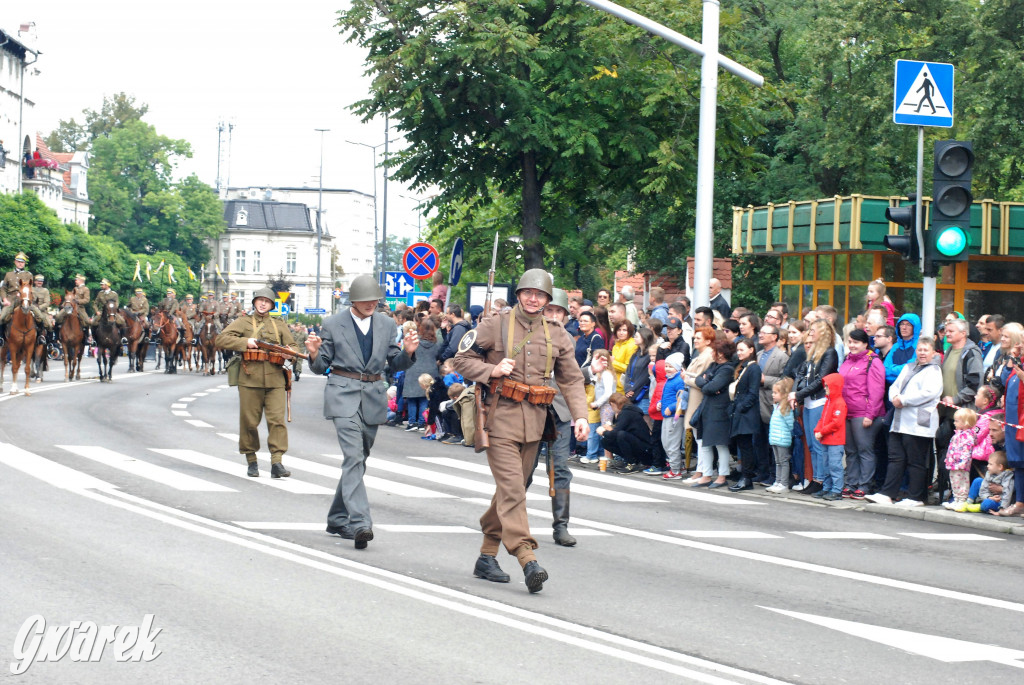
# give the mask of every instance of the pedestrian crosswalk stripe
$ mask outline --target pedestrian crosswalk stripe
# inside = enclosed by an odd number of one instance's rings
[[[220,436],[235,442],[239,441],[239,434],[223,433],[216,433]]]
[[[194,391],[193,396],[198,397],[203,397],[207,396],[208,393],[204,392],[195,392]]]
[[[862,540],[893,540],[898,538],[892,536],[868,532],[823,531],[788,531],[793,535],[815,539],[839,539]]]
[[[57,445],[58,448],[125,472],[160,483],[181,491],[236,492],[236,490],[144,461],[98,446],[72,445]]]
[[[778,539],[782,537],[778,535],[756,531],[724,530],[670,530],[669,532],[696,538],[739,539]]]
[[[617,487],[655,493],[660,496],[673,497],[713,504],[732,506],[767,506],[768,502],[762,502],[730,495],[719,495],[708,492],[706,488],[702,489],[695,489],[685,485],[666,484],[649,481],[662,481],[660,477],[656,478],[645,476],[618,476],[614,474],[591,472],[581,469],[573,469],[573,479],[587,480],[593,482],[601,482],[608,483],[611,478]]]
[[[612,490],[577,484],[571,487],[573,493],[581,495],[588,495],[599,498],[622,502],[664,503],[666,500],[619,492]],[[491,471],[487,465],[468,462],[452,458],[436,457],[410,457],[413,459],[448,467],[491,476]],[[534,488],[541,488],[546,491],[548,486],[547,482],[546,471],[539,469],[537,470],[545,475],[542,483],[539,478],[534,479]]]
[[[391,533],[424,533],[443,534],[448,533],[481,535],[479,530],[467,526],[457,525],[405,524],[393,524],[373,523],[373,530]],[[232,524],[251,530],[269,530],[315,532],[326,532],[326,523],[242,521],[233,521]],[[585,537],[610,536],[607,532],[575,527],[571,531],[574,536]],[[530,534],[536,537],[551,533],[551,528],[533,527]]]
[[[192,397],[182,397],[177,400],[177,402],[186,402],[184,403],[195,401],[196,398]]]
[[[195,419],[186,419],[186,422],[194,426],[204,428],[212,428],[212,425],[201,420]]]
[[[368,471],[382,471],[407,476],[414,479],[442,484],[490,496],[494,494],[495,489],[493,483],[487,483],[420,468],[379,459],[371,459],[366,462]],[[551,498],[527,491],[526,496],[527,500],[546,500]],[[342,460],[340,454],[325,454],[326,457]]]
[[[186,403],[175,403],[171,404],[171,410],[180,409],[188,409],[189,405]]]
[[[972,533],[918,533],[900,532],[899,534],[905,536],[926,540],[947,541],[999,541],[1003,538]]]
[[[222,389],[219,387],[214,387],[216,388],[211,388],[206,390],[206,393],[215,393],[220,391]]]
[[[81,472],[40,456],[11,444],[0,443],[0,463],[23,472],[46,482],[56,487],[69,490],[82,489],[93,489],[106,490],[115,489],[114,485],[85,473]]]
[[[186,417],[191,416],[191,413],[187,411],[181,410],[173,410],[172,413],[173,415],[181,417]]]
[[[246,475],[244,461],[240,458],[236,460],[229,460],[211,456],[193,450],[183,449],[170,449],[150,448],[150,451],[237,477],[245,479],[249,482],[270,487],[297,494],[321,494],[334,495],[334,490],[318,485],[289,478],[276,479],[264,478],[250,478]]]
[[[421,487],[393,481],[389,481],[366,473],[363,480],[366,487],[397,495],[415,498],[455,498],[455,496]],[[290,469],[305,471],[337,480],[341,478],[341,468],[297,457],[287,456],[287,464]]]

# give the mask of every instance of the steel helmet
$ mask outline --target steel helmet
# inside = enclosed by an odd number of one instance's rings
[[[540,290],[546,293],[550,298],[552,297],[553,285],[551,277],[544,269],[535,268],[526,271],[520,279],[516,289],[516,295],[523,289],[530,288]]]
[[[369,275],[360,275],[351,281],[349,292],[349,300],[352,302],[362,302],[381,300],[385,296],[379,285],[373,276]]]
[[[553,289],[551,301],[547,304],[560,307],[564,309],[566,314],[569,314],[568,300],[567,291],[557,287]]]
[[[255,299],[262,297],[267,299],[274,303],[276,299],[276,293],[272,289],[268,287],[264,287],[256,291],[253,295],[252,300],[252,304],[255,304]]]

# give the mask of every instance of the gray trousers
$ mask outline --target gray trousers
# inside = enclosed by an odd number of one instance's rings
[[[877,418],[873,421],[871,426],[866,429],[863,425],[863,417],[847,418],[846,427],[846,462],[845,483],[852,490],[861,490],[867,492],[874,477],[876,462],[874,444],[878,431],[883,427],[883,422]]]
[[[546,458],[546,464],[553,462],[554,478],[555,490],[569,490],[572,477],[572,471],[568,465],[570,437],[574,427],[572,422],[567,422],[558,421],[556,425],[558,437],[553,443],[553,450],[549,449]],[[531,485],[535,474],[531,473],[527,483],[527,489]],[[534,468],[539,464],[541,449],[538,453]]]
[[[336,489],[336,493],[328,514],[327,521],[329,525],[337,527],[349,526],[353,528],[372,527],[369,503],[363,479],[365,472],[365,462],[375,441],[378,426],[364,423],[360,409],[354,416],[344,418],[338,417],[332,418],[343,457],[342,474]]]

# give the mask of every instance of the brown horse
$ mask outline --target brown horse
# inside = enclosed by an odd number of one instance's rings
[[[179,347],[179,357],[187,367],[188,371],[192,373],[193,367],[193,362],[192,358],[195,341],[195,333],[192,322],[185,318],[184,312],[179,310],[178,315],[184,323],[184,336]]]
[[[148,342],[145,337],[144,320],[123,306],[120,311],[127,324],[123,335],[128,341],[128,373],[143,371],[143,366],[148,346]]]
[[[153,318],[152,326],[154,331],[158,332],[161,348],[164,354],[165,373],[174,375],[177,371],[176,356],[180,345],[179,332],[173,317],[163,311],[158,311]]]
[[[217,328],[214,322],[214,313],[204,313],[199,336],[199,348],[201,355],[204,374],[215,375],[216,355],[215,339],[218,335]]]
[[[65,382],[72,380],[81,380],[81,359],[85,349],[83,328],[78,315],[78,305],[71,292],[66,292],[62,309],[64,316],[59,333],[63,351],[65,370]]]
[[[2,388],[7,355],[9,352],[12,366],[12,388],[10,394],[17,395],[17,376],[23,362],[25,366],[25,380],[24,391],[26,395],[32,395],[29,389],[30,375],[30,365],[37,343],[37,333],[36,322],[29,307],[31,296],[30,287],[26,284],[20,288],[20,305],[14,306],[4,349],[0,349],[0,388]]]
[[[97,347],[97,360],[100,382],[112,382],[112,370],[116,363],[121,350],[122,331],[115,321],[118,310],[113,301],[106,304],[102,311],[98,313],[98,324],[93,327],[93,334]]]

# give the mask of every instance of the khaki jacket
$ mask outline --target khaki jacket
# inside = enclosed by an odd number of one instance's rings
[[[158,303],[158,308],[159,310],[175,316],[179,308],[179,304],[177,299],[172,297],[166,297]]]
[[[489,383],[491,371],[504,358],[512,353],[506,351],[508,325],[514,326],[513,346],[517,346],[532,332],[531,337],[515,357],[515,366],[510,379],[531,385],[543,385],[547,358],[547,348],[542,315],[530,320],[517,304],[512,310],[486,319],[460,340],[460,350],[454,358],[456,370],[465,378],[485,385]],[[575,342],[561,325],[548,321],[547,325],[552,345],[552,373],[556,384],[565,400],[573,419],[587,418],[587,405],[582,373],[575,359]],[[527,401],[518,402],[499,398],[492,414],[488,418],[487,428],[489,435],[521,442],[533,442],[541,439],[546,418],[546,407],[531,404]]]
[[[79,286],[77,285],[72,289],[73,298],[78,305],[80,310],[84,311],[91,300],[90,292],[88,287],[84,285]]]
[[[101,290],[95,297],[93,305],[95,313],[100,313],[104,311],[104,309],[108,302],[113,302],[115,310],[119,305],[119,297],[117,293],[111,289],[105,292]]]
[[[215,345],[218,349],[231,350],[242,354],[247,348],[248,338],[257,338],[275,344],[287,346],[298,352],[297,346],[286,324],[269,315],[262,316],[255,314],[238,318],[224,329],[216,338]],[[245,387],[270,388],[285,388],[285,377],[282,367],[267,361],[243,361],[238,383]]]
[[[46,312],[52,303],[52,298],[49,290],[45,287],[34,287],[32,289],[32,303],[44,312]]]
[[[11,302],[20,298],[19,292],[22,286],[27,284],[31,290],[34,277],[32,273],[27,270],[17,271],[11,270],[5,274],[0,290],[0,296],[7,298]]]
[[[129,305],[129,310],[133,313],[140,316],[146,316],[149,312],[149,305],[147,297],[144,295],[135,295],[130,298]]]

